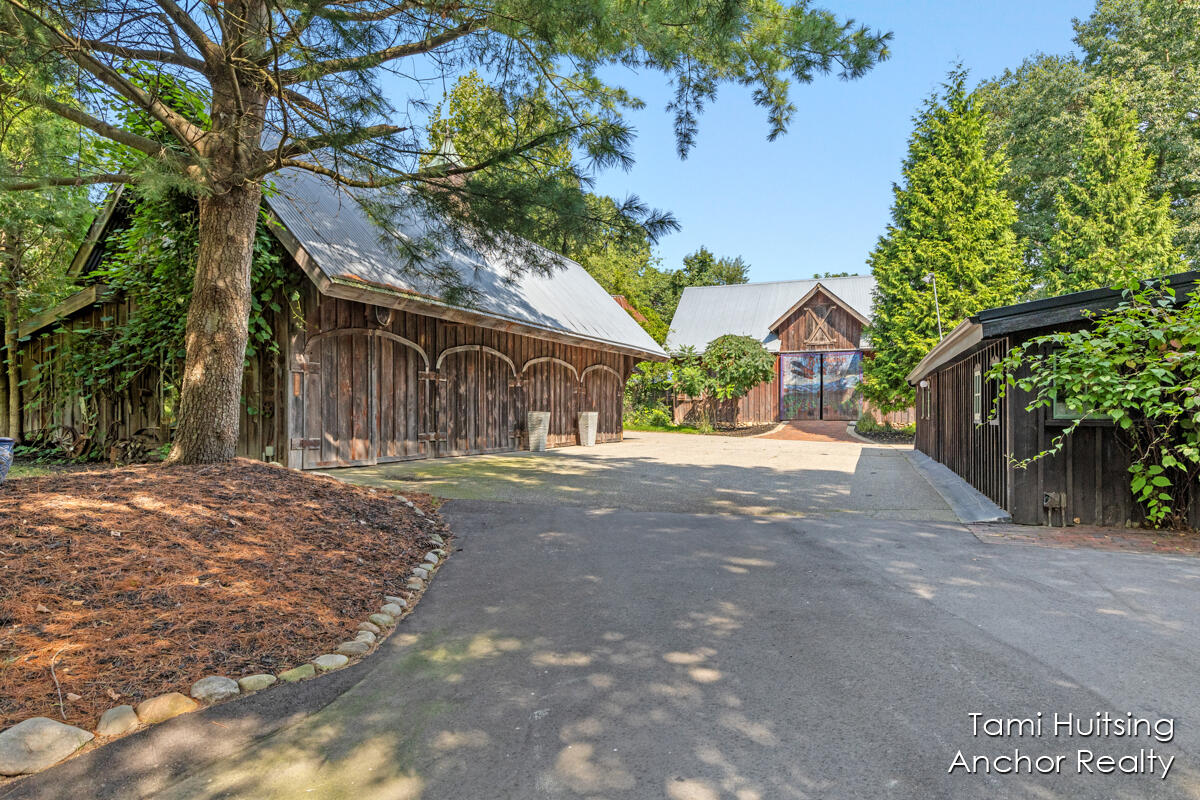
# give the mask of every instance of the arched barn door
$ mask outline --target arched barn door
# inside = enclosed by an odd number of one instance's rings
[[[419,352],[410,342],[382,334],[377,340],[379,405],[376,415],[378,422],[377,462],[384,463],[428,456],[427,445],[418,435],[426,429],[427,395],[429,383],[420,378],[420,373],[427,369],[423,352]]]
[[[424,389],[417,373],[425,368],[425,355],[417,345],[386,331],[356,328],[327,331],[309,340],[305,352],[304,424],[305,432],[303,468],[365,465],[427,456],[426,445],[417,437],[423,427]]]
[[[578,440],[577,431],[582,389],[575,369],[569,363],[556,358],[543,357],[532,359],[525,364],[522,375],[526,410],[531,411],[550,411],[550,422],[547,446],[552,447],[576,444]]]
[[[444,437],[438,454],[452,456],[516,450],[514,388],[515,380],[514,367],[507,357],[495,350],[482,345],[464,345],[446,350],[439,356],[437,369],[439,376],[438,417],[439,438]]]
[[[604,365],[595,365],[585,369],[582,376],[584,390],[582,410],[598,412],[597,442],[613,442],[621,440],[624,395],[622,377],[613,369]]]

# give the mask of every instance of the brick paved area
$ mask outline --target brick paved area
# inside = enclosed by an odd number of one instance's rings
[[[756,438],[801,441],[862,443],[847,433],[848,421],[832,421],[810,420],[808,421],[791,421],[784,424],[779,430],[762,435]]]
[[[981,542],[995,544],[1025,544],[1045,547],[1094,549],[1101,550],[1200,556],[1200,533],[1194,532],[1187,533],[1089,526],[1055,527],[989,523],[980,523],[967,526]]]

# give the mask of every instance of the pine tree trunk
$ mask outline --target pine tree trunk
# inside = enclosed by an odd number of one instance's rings
[[[19,380],[18,343],[19,309],[19,250],[12,236],[0,233],[0,291],[3,295],[4,340],[3,359],[5,367],[7,390],[5,400],[5,424],[0,429],[0,435],[21,441],[21,413]]]
[[[7,437],[21,441],[21,413],[19,384],[18,341],[19,305],[15,284],[10,281],[4,288],[4,315],[5,319],[4,340],[4,349],[8,391],[7,395]]]
[[[9,401],[7,373],[7,369],[0,369],[0,437],[7,436],[9,413],[8,405]],[[6,333],[7,327],[4,328]]]
[[[199,242],[195,277],[185,332],[186,359],[181,385],[178,427],[168,461],[189,464],[225,461],[234,458],[239,429],[240,402],[250,306],[250,275],[261,190],[256,181],[235,186],[223,193],[199,198]]]

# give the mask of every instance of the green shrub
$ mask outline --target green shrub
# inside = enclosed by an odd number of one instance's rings
[[[872,433],[880,430],[884,427],[876,420],[872,412],[866,410],[856,422],[855,428],[856,432],[863,434]]]
[[[669,427],[674,423],[668,410],[660,406],[635,408],[625,415],[624,420],[627,425],[646,426]]]

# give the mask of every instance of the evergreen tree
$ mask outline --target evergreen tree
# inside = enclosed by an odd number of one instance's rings
[[[1001,183],[1016,204],[1018,216],[1016,232],[1024,250],[1026,262],[1037,283],[1043,274],[1045,252],[1056,225],[1055,200],[1068,179],[1073,161],[1072,153],[1081,137],[1082,121],[1092,80],[1081,64],[1069,57],[1039,55],[1026,60],[1016,69],[981,84],[977,91],[980,104],[990,114],[987,129],[990,151],[1005,150],[1009,167]]]
[[[1139,138],[1137,114],[1129,107],[1126,96],[1112,85],[1101,85],[1085,115],[1082,138],[1074,152],[1074,173],[1055,200],[1056,226],[1047,249],[1043,293],[1051,295],[1123,283],[1130,279],[1153,277],[1181,270],[1181,259],[1172,242],[1175,232],[1167,197],[1152,199],[1146,190],[1153,177],[1153,161]]]
[[[907,407],[913,403],[913,392],[905,376],[938,341],[938,313],[935,307],[933,280],[936,284],[943,330],[947,332],[972,312],[1015,301],[1029,285],[1013,227],[1017,216],[1013,205],[1000,186],[1006,166],[1003,154],[988,151],[985,132],[986,114],[966,88],[966,73],[960,69],[951,72],[941,97],[932,97],[917,116],[903,168],[903,183],[894,188],[893,220],[868,260],[877,282],[873,306],[873,322],[869,334],[876,354],[864,364],[864,395],[883,411]]]

